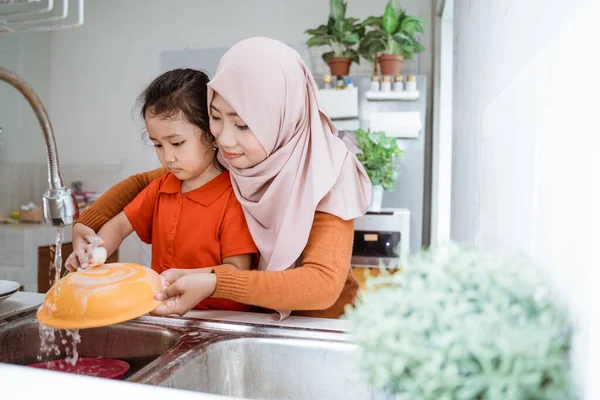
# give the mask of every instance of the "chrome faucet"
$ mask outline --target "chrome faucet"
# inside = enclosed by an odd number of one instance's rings
[[[16,88],[25,97],[32,108],[41,126],[43,132],[46,148],[48,169],[49,189],[43,196],[43,212],[46,223],[59,227],[70,225],[79,217],[79,211],[75,197],[71,190],[65,187],[61,178],[55,140],[51,123],[44,107],[39,98],[30,86],[15,74],[1,67],[0,68],[0,80],[4,81]]]

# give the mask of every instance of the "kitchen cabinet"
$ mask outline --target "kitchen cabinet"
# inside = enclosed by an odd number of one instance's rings
[[[38,293],[46,293],[51,286],[51,281],[54,282],[54,269],[51,270],[50,266],[54,256],[54,252],[50,246],[38,247]],[[73,250],[73,245],[70,243],[63,243],[62,248],[63,263]],[[118,262],[118,249],[114,254],[109,257],[106,262],[111,263]]]
[[[366,280],[370,277],[376,277],[381,275],[382,271],[378,268],[371,267],[367,266],[353,266],[352,271],[356,278],[359,284],[361,290],[366,290]],[[387,268],[387,273],[394,274],[400,271],[399,269],[395,268]]]

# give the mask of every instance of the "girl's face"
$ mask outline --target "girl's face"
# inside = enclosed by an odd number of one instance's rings
[[[267,153],[263,147],[249,128],[232,107],[217,93],[214,94],[210,107],[210,129],[216,140],[221,153],[228,161],[231,166],[241,169],[250,168],[255,166],[267,158]]]
[[[163,118],[146,113],[145,120],[146,126],[150,139],[154,145],[156,153],[162,165],[179,179],[184,181],[196,178],[202,175],[205,171],[215,168],[214,163],[215,151],[212,145],[202,138],[202,130],[196,126],[186,121],[181,114],[173,118]]]

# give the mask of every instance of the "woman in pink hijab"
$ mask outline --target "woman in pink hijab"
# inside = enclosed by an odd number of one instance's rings
[[[219,161],[229,170],[234,190],[243,208],[250,231],[261,254],[257,271],[240,271],[227,266],[214,267],[213,274],[192,273],[182,270],[167,271],[164,278],[172,284],[157,297],[168,301],[155,312],[161,314],[186,312],[206,296],[223,297],[278,311],[283,318],[290,313],[315,316],[339,317],[345,305],[352,302],[358,287],[350,269],[353,235],[353,219],[365,214],[370,198],[371,184],[364,169],[339,138],[319,99],[317,86],[310,72],[296,51],[276,40],[258,37],[244,40],[233,46],[220,60],[215,77],[209,83],[208,97],[211,131],[219,145]],[[201,294],[195,291],[195,287],[203,287],[209,278],[213,283]]]
[[[361,164],[338,137],[336,128],[326,114],[318,95],[318,88],[310,72],[297,52],[279,41],[258,37],[244,40],[233,46],[220,60],[215,77],[209,83],[208,97],[211,133],[215,136],[219,149],[219,161],[229,170],[234,191],[242,207],[251,233],[260,253],[256,270],[242,271],[226,264],[200,270],[171,269],[162,275],[170,285],[155,298],[166,301],[153,313],[159,315],[184,314],[207,297],[224,298],[278,312],[282,319],[292,313],[296,315],[336,318],[343,314],[345,306],[353,302],[358,286],[350,268],[355,218],[365,214],[371,195],[371,183]]]

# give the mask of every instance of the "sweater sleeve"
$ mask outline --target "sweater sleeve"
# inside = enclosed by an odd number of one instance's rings
[[[283,271],[242,271],[226,266],[219,266],[213,269],[217,277],[217,287],[213,297],[225,298],[244,303],[270,309],[287,310],[325,310],[331,307],[342,297],[352,301],[355,293],[350,298],[341,292],[347,287],[346,282],[351,274],[350,268],[353,240],[354,220],[346,221],[327,213],[317,212],[311,230],[307,244],[303,253],[301,266]]]
[[[103,225],[118,214],[145,188],[153,181],[167,173],[163,167],[155,170],[134,175],[120,182],[113,186],[105,193],[89,208],[84,211],[76,223],[82,223],[97,232]]]

